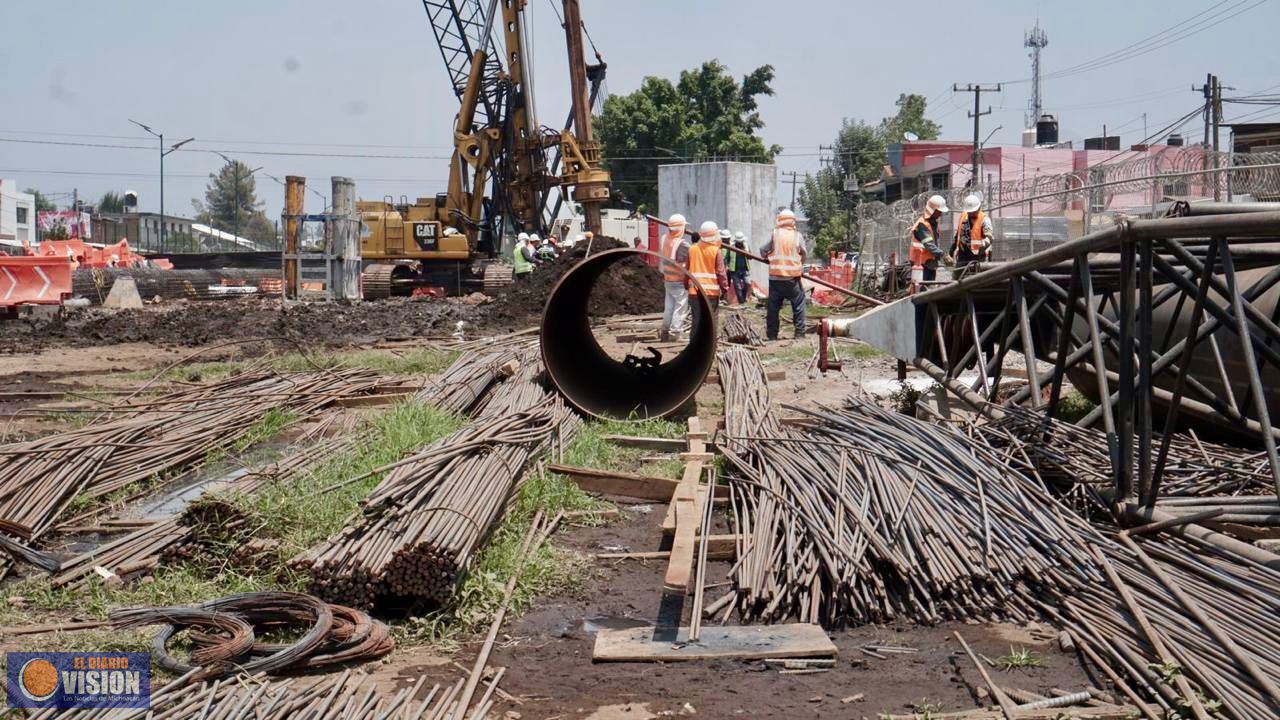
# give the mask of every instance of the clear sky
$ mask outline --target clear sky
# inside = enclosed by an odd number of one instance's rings
[[[422,5],[415,0],[115,0],[3,0],[0,4],[0,78],[4,79],[0,121],[0,174],[68,201],[73,188],[92,202],[107,190],[138,190],[143,210],[159,209],[156,141],[128,122],[131,117],[164,132],[167,140],[198,139],[166,159],[166,211],[186,215],[220,161],[214,148],[279,177],[296,173],[327,194],[329,175],[352,176],[362,198],[429,195],[444,189],[453,118],[457,108]],[[1202,102],[1190,88],[1215,71],[1236,96],[1280,89],[1280,53],[1274,48],[1280,5],[1276,0],[1018,2],[1014,0],[893,3],[856,0],[581,0],[587,28],[609,65],[607,91],[630,93],[647,74],[675,78],[680,71],[716,57],[739,76],[764,63],[776,67],[775,96],[763,100],[764,139],[786,148],[777,165],[781,171],[818,169],[818,145],[830,143],[844,117],[876,121],[891,113],[899,92],[925,93],[947,139],[970,140],[972,95],[951,92],[952,83],[1015,81],[989,100],[995,114],[983,118],[983,135],[1001,125],[990,143],[1017,143],[1029,94],[1030,65],[1022,38],[1038,19],[1050,39],[1043,55],[1045,108],[1059,116],[1064,141],[1118,130],[1126,144],[1142,140],[1144,121],[1152,133]],[[536,99],[542,124],[560,125],[569,107],[563,35],[550,0],[530,0]],[[257,187],[271,217],[280,213],[284,189],[260,174]],[[1280,109],[1229,104],[1226,118],[1279,119]],[[139,150],[16,142],[10,140],[133,146]],[[1183,130],[1193,140],[1201,135],[1198,115]]]

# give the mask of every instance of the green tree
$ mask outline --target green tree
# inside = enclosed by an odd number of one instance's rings
[[[98,213],[123,213],[125,210],[123,198],[122,196],[113,191],[107,191],[99,200],[97,206]]]
[[[35,207],[36,213],[57,210],[56,205],[37,189],[28,187],[24,192],[34,196]]]
[[[832,250],[855,250],[858,231],[855,214],[857,193],[845,191],[845,179],[851,179],[857,186],[882,177],[888,145],[901,142],[908,131],[922,140],[936,140],[941,130],[937,123],[926,118],[926,98],[917,94],[901,94],[895,104],[899,110],[894,116],[884,118],[876,127],[862,121],[844,120],[833,144],[832,163],[815,174],[808,175],[798,195],[799,204],[809,222],[810,238],[816,256],[822,256]]]
[[[256,182],[248,166],[236,159],[224,165],[217,174],[211,174],[204,201],[192,200],[197,221],[226,232],[234,233],[258,243],[267,244],[274,242],[274,228],[261,209],[263,205],[256,197]]]
[[[759,115],[757,96],[774,94],[770,84],[774,78],[773,67],[765,64],[737,81],[719,61],[711,60],[692,70],[683,71],[676,84],[664,78],[646,77],[638,90],[626,95],[611,95],[605,102],[602,114],[593,118],[593,127],[602,148],[605,166],[610,170],[615,185],[641,210],[657,209],[657,168],[659,164],[720,158],[769,163],[781,149],[778,145],[766,146],[757,133],[765,126]]]

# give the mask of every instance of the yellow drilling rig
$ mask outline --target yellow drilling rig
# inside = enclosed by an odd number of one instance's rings
[[[526,0],[422,0],[460,105],[456,120],[447,191],[434,196],[357,202],[362,223],[363,285],[366,299],[411,294],[416,287],[458,294],[510,284],[512,268],[500,260],[503,236],[526,230],[544,235],[572,187],[571,200],[581,205],[587,229],[600,232],[601,206],[610,199],[610,176],[600,165],[600,150],[592,136],[590,112],[607,68],[597,51],[595,63],[588,65],[584,59],[583,28],[578,0],[562,0],[573,104],[563,130],[540,126],[534,113],[526,51]],[[502,55],[496,51],[495,35],[501,35]]]

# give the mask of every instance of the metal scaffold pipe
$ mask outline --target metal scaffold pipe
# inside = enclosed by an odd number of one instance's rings
[[[665,416],[683,406],[702,385],[715,360],[717,330],[715,322],[702,323],[694,322],[687,345],[669,361],[651,364],[646,360],[618,361],[608,355],[593,335],[589,311],[591,292],[599,279],[614,265],[632,258],[657,257],[655,253],[635,249],[619,248],[590,256],[566,273],[551,292],[544,310],[541,331],[541,353],[549,378],[570,403],[583,412],[600,417],[635,419]],[[710,304],[700,291],[689,298],[691,304],[700,303],[703,317],[712,317]]]

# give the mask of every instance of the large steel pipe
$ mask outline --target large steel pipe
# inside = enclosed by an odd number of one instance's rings
[[[600,417],[635,419],[665,416],[682,407],[701,387],[715,360],[717,331],[716,322],[694,323],[688,344],[675,356],[655,365],[640,361],[622,362],[609,356],[596,339],[590,324],[590,295],[595,284],[615,264],[632,258],[657,257],[655,253],[622,247],[588,257],[564,275],[552,291],[545,306],[541,329],[541,351],[544,364],[551,381],[570,403],[583,412]],[[701,304],[704,317],[713,318],[709,302],[700,292],[689,300]],[[659,272],[655,267],[654,283],[661,282]]]

